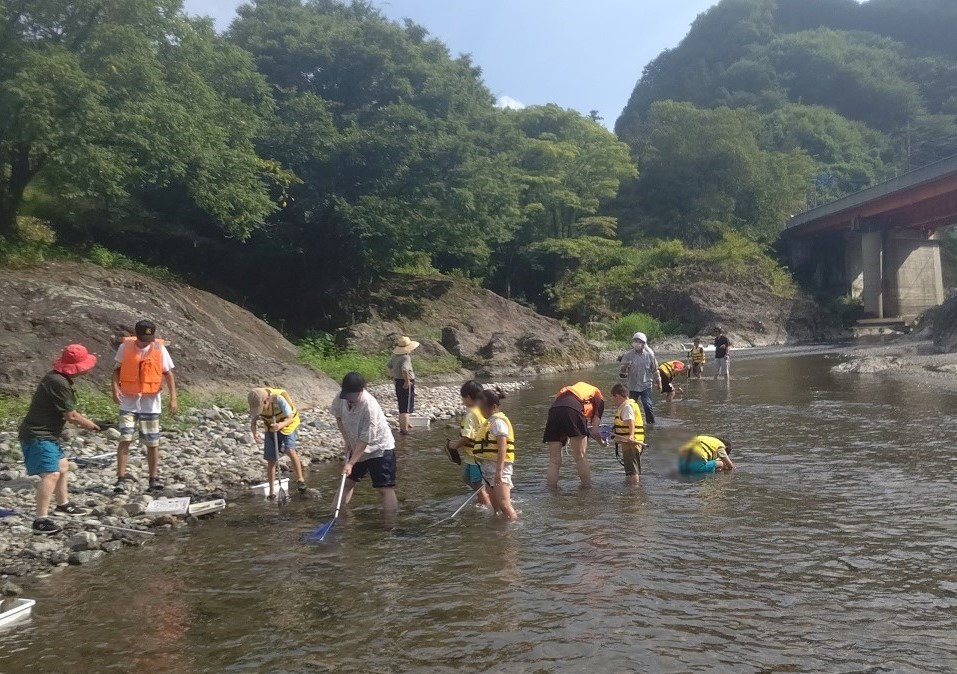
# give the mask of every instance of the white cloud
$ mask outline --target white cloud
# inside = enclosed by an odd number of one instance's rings
[[[526,107],[524,103],[512,97],[505,95],[497,96],[495,105],[500,108],[517,110]]]

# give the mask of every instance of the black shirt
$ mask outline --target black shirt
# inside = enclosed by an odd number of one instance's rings
[[[64,414],[74,410],[76,406],[75,393],[71,381],[65,376],[55,371],[51,371],[42,378],[33,396],[27,413],[19,428],[18,436],[20,440],[35,440],[39,439],[56,440],[62,432],[65,424]]]
[[[715,338],[714,342],[715,350],[715,358],[720,359],[726,357],[731,344],[728,338],[722,334]]]

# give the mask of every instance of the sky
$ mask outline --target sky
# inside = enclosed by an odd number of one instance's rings
[[[718,0],[375,0],[375,4],[391,19],[411,18],[445,43],[454,55],[471,53],[473,62],[482,68],[484,80],[501,105],[519,106],[554,103],[586,113],[597,109],[610,129],[626,104],[645,65],[663,50],[678,45],[696,16],[715,4]],[[189,14],[213,16],[220,31],[227,29],[241,0],[184,0]]]

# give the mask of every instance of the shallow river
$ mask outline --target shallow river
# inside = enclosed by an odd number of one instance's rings
[[[504,404],[520,436],[515,498],[522,520],[509,526],[470,506],[457,521],[423,531],[427,525],[451,513],[465,497],[453,466],[433,449],[453,432],[443,426],[414,436],[400,450],[401,536],[384,529],[367,483],[325,545],[300,545],[298,536],[329,516],[329,506],[294,502],[283,516],[263,501],[239,501],[217,520],[173,533],[143,550],[129,551],[27,585],[37,601],[32,620],[0,633],[0,672],[589,672],[902,672],[957,671],[957,471],[955,397],[923,386],[882,385],[879,380],[831,376],[836,357],[816,354],[737,359],[732,383],[690,382],[685,400],[658,407],[662,425],[652,433],[640,486],[627,489],[613,451],[590,446],[595,486],[583,492],[567,459],[561,491],[551,492],[542,484],[546,458],[539,442],[549,396],[577,375],[543,378]],[[670,445],[690,430],[725,434],[735,441],[736,473],[691,480],[676,477]],[[337,472],[328,465],[309,478],[332,499]],[[612,366],[586,376],[606,391],[616,379]]]

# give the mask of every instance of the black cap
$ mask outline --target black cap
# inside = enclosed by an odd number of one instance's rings
[[[144,342],[151,342],[155,340],[156,336],[156,325],[152,322],[148,320],[142,320],[137,322],[134,329],[137,339]]]
[[[366,383],[362,374],[358,372],[349,372],[343,378],[339,398],[352,402],[356,401],[361,393],[365,389]]]

